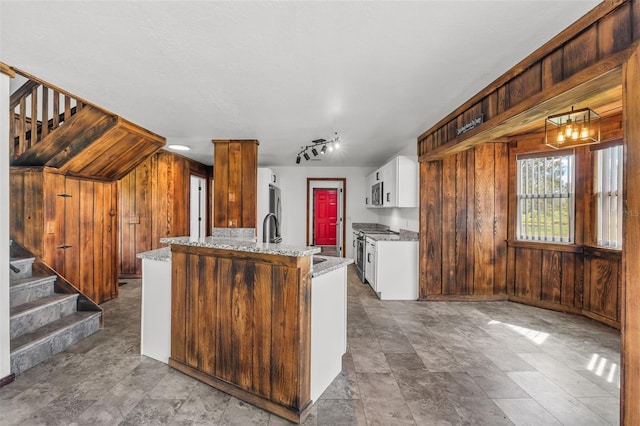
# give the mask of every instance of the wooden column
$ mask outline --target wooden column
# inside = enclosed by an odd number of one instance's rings
[[[623,235],[623,252],[622,263],[623,267],[622,288],[622,341],[621,414],[621,425],[640,425],[640,405],[637,400],[640,393],[640,278],[640,262],[638,258],[640,247],[640,100],[637,95],[640,91],[640,49],[638,49],[623,66],[623,123],[625,139],[625,165]]]
[[[257,148],[259,144],[257,140],[211,140],[214,144],[214,226],[226,228],[255,228],[257,212]]]

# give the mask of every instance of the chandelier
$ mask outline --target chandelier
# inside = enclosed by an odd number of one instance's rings
[[[550,147],[557,149],[567,148],[584,145],[596,144],[600,142],[600,116],[595,112],[589,108],[584,108],[576,110],[572,107],[571,111],[548,116],[545,122],[545,144]]]
[[[321,139],[317,139],[312,141],[310,145],[302,146],[300,151],[297,155],[296,160],[296,164],[300,164],[301,160],[301,156],[305,158],[306,161],[309,161],[311,157],[309,154],[309,151],[315,157],[319,155],[319,154],[324,155],[327,151],[331,152],[335,149],[339,149],[340,145],[340,139],[336,131],[333,138],[329,140]]]

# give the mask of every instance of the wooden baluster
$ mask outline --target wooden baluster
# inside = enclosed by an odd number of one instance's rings
[[[53,123],[52,130],[55,130],[59,125],[59,96],[60,96],[59,92],[54,89],[53,92]]]
[[[71,99],[68,95],[64,95],[65,101],[64,119],[65,123],[69,118],[71,115]]]
[[[27,141],[27,149],[33,147],[38,141],[38,133],[37,129],[38,119],[38,96],[37,94],[38,86],[36,86],[32,89],[31,96],[31,122],[30,126],[31,132],[31,136],[29,141]]]
[[[42,96],[42,125],[41,140],[47,136],[48,132],[49,121],[48,110],[48,99],[49,89],[43,85],[42,87],[43,91]]]
[[[75,113],[78,113],[84,106],[84,105],[80,100],[76,100],[76,108]]]
[[[26,97],[21,97],[19,104],[19,122],[18,127],[19,133],[18,156],[25,152],[25,136],[26,128],[25,117],[26,103],[25,101]]]

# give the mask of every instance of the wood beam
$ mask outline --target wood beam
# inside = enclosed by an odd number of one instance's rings
[[[498,140],[520,128],[542,119],[555,112],[567,109],[571,105],[578,105],[606,92],[614,93],[613,89],[621,84],[621,64],[628,58],[631,53],[629,49],[614,55],[608,60],[599,63],[580,72],[559,84],[534,96],[484,123],[460,137],[420,156],[420,161],[435,161],[485,142]]]

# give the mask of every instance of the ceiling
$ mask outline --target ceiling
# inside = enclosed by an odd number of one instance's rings
[[[210,165],[213,159],[212,139],[258,139],[260,166],[295,166],[295,158],[301,147],[318,138],[330,139],[337,131],[343,147],[319,161],[302,161],[301,166],[377,166],[403,149],[412,149],[418,136],[600,2],[588,0],[558,1],[320,1],[298,2],[268,1],[157,1],[25,2],[0,0],[0,60],[75,94],[167,138],[168,144],[184,144],[193,148],[184,155]]]

